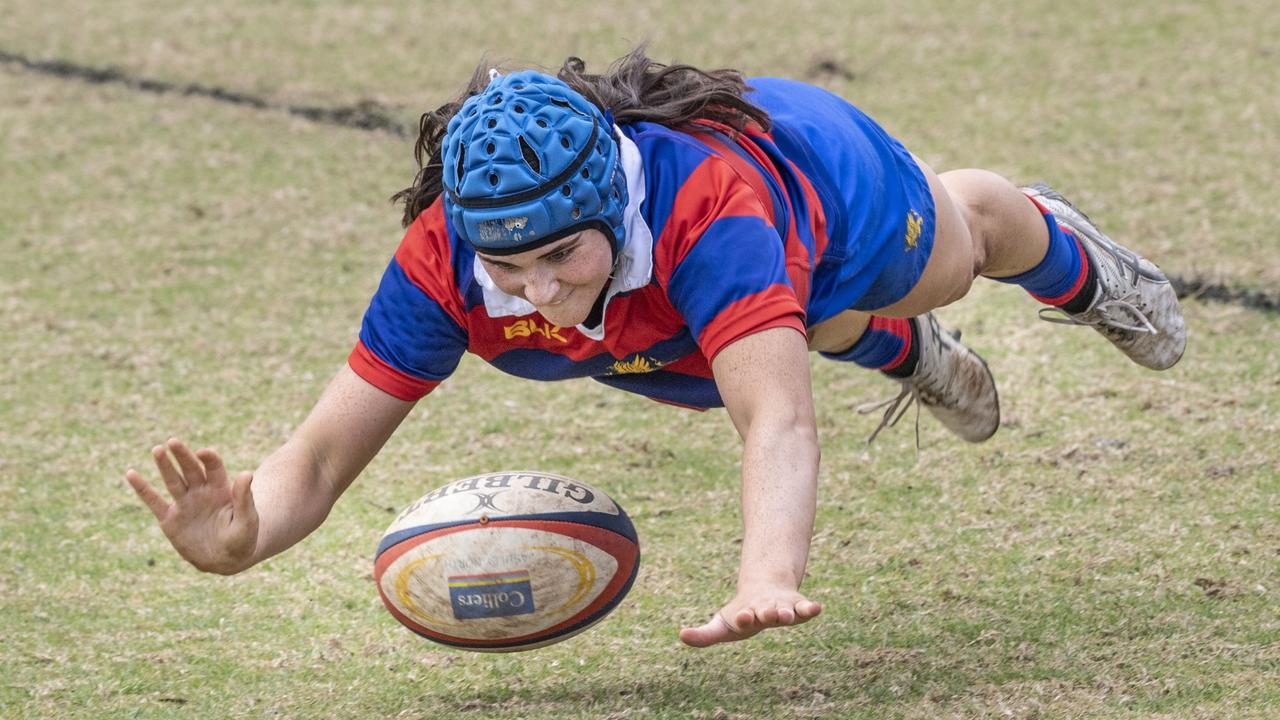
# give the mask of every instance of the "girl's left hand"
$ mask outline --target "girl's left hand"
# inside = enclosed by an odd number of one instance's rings
[[[740,588],[735,598],[723,607],[706,623],[700,626],[683,628],[679,634],[681,641],[690,646],[701,648],[724,642],[733,642],[748,638],[766,629],[802,624],[815,617],[821,612],[821,604],[810,600],[797,591],[781,587],[764,586],[757,588]]]

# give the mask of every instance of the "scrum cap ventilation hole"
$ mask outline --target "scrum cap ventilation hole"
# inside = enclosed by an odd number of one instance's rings
[[[519,135],[518,140],[522,155],[525,161],[536,174],[541,174],[541,163],[534,149],[526,140],[523,135]]]

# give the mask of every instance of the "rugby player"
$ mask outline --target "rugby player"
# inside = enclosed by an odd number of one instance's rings
[[[1185,327],[1174,291],[1157,266],[1109,238],[1060,194],[1044,185],[1020,188],[992,172],[970,169],[936,173],[859,109],[827,91],[794,81],[656,63],[640,47],[597,76],[571,57],[554,77],[537,71],[477,71],[460,99],[424,115],[415,151],[421,171],[400,194],[407,231],[368,307],[355,348],[300,428],[254,472],[230,479],[217,453],[172,439],[152,452],[171,501],[133,469],[126,476],[181,556],[203,571],[234,574],[284,550],[313,531],[414,405],[454,371],[463,352],[472,352],[504,372],[537,381],[585,377],[666,403],[697,408],[725,407],[743,441],[741,473],[744,532],[736,593],[705,624],[681,630],[681,640],[698,647],[749,637],[767,628],[804,623],[822,609],[800,591],[813,527],[819,455],[808,352],[878,371],[899,385],[875,432],[894,422],[914,399],[963,440],[981,442],[998,430],[1000,415],[996,385],[985,362],[939,323],[931,311],[962,298],[978,276],[1022,286],[1055,321],[1094,327],[1133,362],[1159,371],[1177,363],[1185,348]]]

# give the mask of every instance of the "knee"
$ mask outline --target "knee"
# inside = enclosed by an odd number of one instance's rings
[[[939,176],[962,216],[970,234],[973,248],[973,267],[975,276],[979,275],[986,264],[988,247],[993,239],[1001,230],[1000,225],[1006,214],[1006,206],[1011,193],[1019,193],[1007,179],[990,171],[975,169],[965,169],[946,172]]]
[[[1000,206],[1012,186],[1007,179],[986,170],[966,169],[947,172],[940,176],[946,186],[949,193],[959,206],[972,232],[985,230],[1000,213]]]

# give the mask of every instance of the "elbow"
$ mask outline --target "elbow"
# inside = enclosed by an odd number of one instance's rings
[[[202,572],[215,575],[226,576],[236,575],[251,566],[251,563],[237,563],[229,561],[222,561],[200,560],[189,558],[184,558],[191,565]]]
[[[788,408],[784,421],[790,428],[790,431],[798,437],[809,442],[816,448],[818,444],[818,438],[816,416],[812,403],[806,403],[802,405],[793,405]]]
[[[807,405],[803,407],[793,406],[780,408],[759,418],[753,425],[751,434],[769,444],[776,444],[780,450],[791,453],[803,453],[812,456],[812,462],[816,465],[820,456],[820,449],[816,421],[812,406]]]

